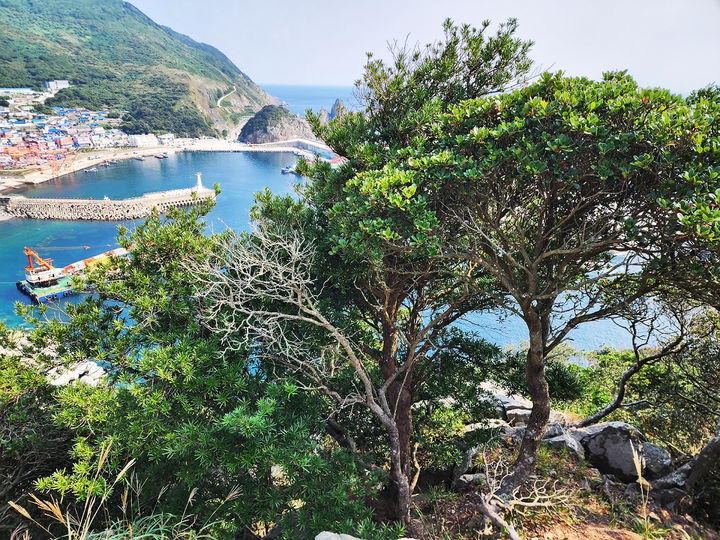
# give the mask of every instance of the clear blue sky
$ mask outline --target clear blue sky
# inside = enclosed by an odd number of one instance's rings
[[[351,85],[360,75],[367,51],[385,53],[388,40],[410,38],[411,42],[427,43],[441,37],[441,23],[446,17],[476,25],[486,18],[498,23],[514,16],[518,19],[521,36],[536,41],[531,55],[541,67],[596,78],[605,70],[626,69],[643,85],[666,87],[681,93],[715,82],[720,84],[720,0],[494,0],[367,0],[360,2],[321,0],[288,1],[275,0],[130,0],[133,4],[157,22],[219,48],[256,82],[270,84]]]

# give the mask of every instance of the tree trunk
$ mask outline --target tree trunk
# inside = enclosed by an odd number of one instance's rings
[[[393,412],[394,426],[386,426],[390,441],[391,451],[391,466],[390,483],[385,494],[388,504],[388,509],[392,511],[393,518],[405,525],[409,523],[411,494],[409,480],[411,469],[412,395],[407,387],[407,383],[403,386],[401,381],[396,381],[390,385],[388,393],[388,400]]]
[[[390,385],[388,394],[391,406],[394,406],[394,416],[397,427],[399,440],[399,448],[401,469],[406,476],[410,475],[411,461],[412,418],[412,406],[413,400],[412,393],[409,388],[409,380],[403,384],[403,380],[396,381]]]
[[[518,456],[509,473],[502,481],[498,494],[501,498],[508,499],[512,496],[515,490],[522,485],[535,468],[537,457],[537,452],[548,422],[550,413],[550,399],[548,385],[545,378],[544,363],[544,336],[541,322],[538,316],[533,312],[529,312],[526,316],[526,322],[529,331],[530,343],[526,364],[526,378],[533,405],[521,445]]]
[[[407,527],[410,522],[410,510],[411,496],[409,478],[407,474],[403,471],[403,466],[400,448],[400,436],[396,425],[386,425],[387,432],[391,447],[390,482],[382,497],[386,502],[386,507],[382,510],[389,510],[391,515],[390,518],[396,520]]]

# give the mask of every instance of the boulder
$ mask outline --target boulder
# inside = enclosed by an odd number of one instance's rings
[[[525,425],[529,419],[531,411],[527,409],[510,409],[506,411],[507,421],[513,426]]]
[[[572,431],[568,434],[577,440],[584,449],[587,460],[602,473],[615,475],[624,482],[632,482],[637,480],[637,473],[633,458],[633,447],[642,457],[643,451],[643,438],[637,427],[621,422],[605,422],[581,429]]]
[[[655,480],[669,474],[673,469],[673,462],[670,453],[664,449],[652,443],[644,442],[642,446],[643,450],[645,465],[643,472],[643,476],[648,480]]]
[[[455,484],[456,488],[463,490],[470,489],[486,481],[486,476],[482,473],[476,473],[474,474],[464,474],[460,476],[457,480]]]
[[[566,433],[562,433],[561,435],[549,438],[544,438],[542,442],[554,448],[563,449],[576,455],[579,459],[584,460],[585,458],[585,453],[582,445],[575,439]]]

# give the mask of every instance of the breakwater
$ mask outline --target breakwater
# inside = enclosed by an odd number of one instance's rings
[[[45,220],[118,221],[145,218],[155,209],[162,213],[173,207],[188,206],[207,200],[215,200],[215,190],[198,185],[192,188],[148,193],[140,197],[124,199],[75,199],[53,198],[31,198],[19,195],[0,196],[0,211],[14,217]]]

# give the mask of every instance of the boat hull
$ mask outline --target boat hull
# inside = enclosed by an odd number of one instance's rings
[[[34,303],[38,304],[59,299],[64,297],[73,295],[79,292],[72,287],[72,276],[68,276],[58,279],[57,284],[47,287],[32,287],[25,279],[16,283],[17,288],[28,296]]]

